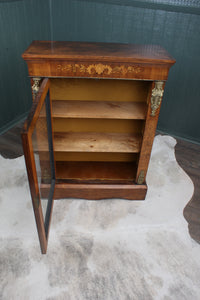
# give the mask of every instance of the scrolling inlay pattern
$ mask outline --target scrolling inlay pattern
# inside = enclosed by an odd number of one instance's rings
[[[139,73],[143,71],[143,68],[139,66],[126,66],[122,65],[118,66],[113,66],[100,63],[96,64],[92,64],[88,66],[87,66],[83,64],[67,64],[63,65],[59,64],[57,66],[57,71],[75,73],[85,73],[91,75],[103,75],[119,74],[124,75],[128,73]]]
[[[164,92],[163,87],[164,82],[162,81],[156,81],[155,84],[155,86],[153,90],[152,89],[151,104],[151,116],[155,116],[157,110],[161,103],[163,95]]]

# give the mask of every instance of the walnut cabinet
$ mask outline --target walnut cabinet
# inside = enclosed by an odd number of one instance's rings
[[[27,64],[32,87],[33,103],[30,113],[24,125],[22,138],[29,182],[35,216],[42,253],[46,253],[49,227],[54,199],[73,198],[79,198],[96,200],[101,199],[119,198],[133,200],[144,200],[148,189],[145,180],[165,84],[169,70],[175,61],[162,47],[155,45],[147,45],[71,42],[60,42],[34,41],[22,55]]]

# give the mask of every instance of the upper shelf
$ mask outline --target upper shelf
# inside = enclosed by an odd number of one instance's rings
[[[138,102],[129,102],[97,101],[67,101],[57,100],[52,102],[52,113],[53,117],[58,118],[85,118],[120,119],[131,119],[144,120],[146,117],[147,106],[146,103]]]

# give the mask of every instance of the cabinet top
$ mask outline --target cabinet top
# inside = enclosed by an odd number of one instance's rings
[[[169,54],[165,49],[158,45],[142,45],[130,44],[108,43],[75,42],[59,41],[33,41],[31,44],[23,54],[22,57],[26,60],[60,60],[94,61],[126,62],[135,63],[144,63],[161,64],[172,65],[176,62]]]

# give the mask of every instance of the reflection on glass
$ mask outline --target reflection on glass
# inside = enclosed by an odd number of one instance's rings
[[[50,119],[46,106],[46,102],[44,102],[43,106],[40,112],[34,131],[32,135],[32,142],[35,160],[36,169],[39,188],[41,202],[44,219],[46,224],[46,220],[49,199],[51,198],[51,187],[53,176],[51,166],[49,146],[48,133],[48,118]]]

